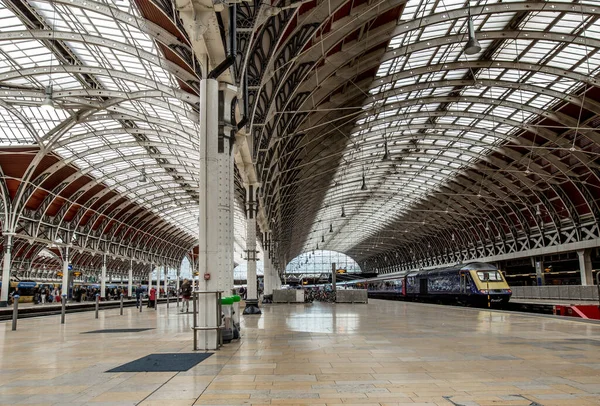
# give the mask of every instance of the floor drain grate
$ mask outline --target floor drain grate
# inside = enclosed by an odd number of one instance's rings
[[[164,354],[151,354],[113,369],[105,372],[182,372],[190,369],[199,363],[210,357],[213,353],[166,353]]]
[[[130,328],[128,329],[107,329],[84,332],[81,334],[92,334],[111,333],[133,333],[146,331],[151,330],[153,330],[153,328]]]

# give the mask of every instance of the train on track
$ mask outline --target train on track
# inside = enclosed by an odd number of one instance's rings
[[[454,304],[496,307],[509,302],[512,292],[503,275],[495,266],[485,263],[470,263],[443,268],[410,272],[401,276],[382,276],[375,278],[342,283],[351,288],[366,288],[370,298],[401,300],[415,300]]]

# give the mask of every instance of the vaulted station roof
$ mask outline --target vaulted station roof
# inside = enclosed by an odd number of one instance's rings
[[[61,247],[70,243],[73,247],[73,265],[98,269],[98,253],[108,253],[112,262],[108,268],[128,270],[131,257],[145,270],[150,262],[177,266],[196,243],[198,232],[198,85],[202,72],[192,52],[189,38],[170,5],[143,0],[135,1],[53,0],[49,1],[1,0],[0,5],[0,159],[5,183],[3,232],[17,233],[15,267],[26,270],[41,261],[46,268],[60,268]],[[239,236],[245,235],[242,211],[238,202],[236,217],[236,253],[245,247]],[[38,253],[55,250],[56,257]]]
[[[271,245],[280,269],[297,254],[318,248],[341,251],[354,257],[365,271],[387,271],[474,258],[488,258],[600,239],[598,148],[600,6],[596,1],[402,0],[326,0],[263,2],[233,2],[237,14],[237,56],[230,75],[247,98],[247,128],[261,186],[259,196],[265,215],[260,230],[272,232]],[[172,262],[190,252],[197,240],[198,82],[203,73],[193,51],[198,27],[183,27],[175,3],[157,0],[115,1],[73,0],[0,0],[0,157],[6,186],[3,191],[5,218],[3,232],[18,232],[23,262],[29,264],[59,241],[71,241],[83,264],[93,265],[92,253],[110,252],[113,261]],[[236,176],[236,250],[243,250],[243,189],[239,172]],[[482,51],[469,55],[464,53],[470,15]],[[228,3],[222,3],[219,24],[226,30]],[[56,109],[44,110],[50,98]]]
[[[352,255],[366,269],[390,271],[474,258],[493,257],[598,239],[599,176],[597,158],[598,95],[600,6],[596,1],[518,1],[410,0],[390,1],[305,3],[295,14],[277,48],[262,65],[279,67],[257,90],[257,154],[266,158],[261,170],[269,182],[263,191],[268,213],[275,219],[277,239],[287,260],[314,248],[338,250]],[[482,51],[469,55],[465,52],[470,14]],[[277,88],[277,97],[269,103],[264,101],[271,88]],[[324,19],[317,19],[323,7],[331,10]],[[282,57],[290,47],[289,58]]]

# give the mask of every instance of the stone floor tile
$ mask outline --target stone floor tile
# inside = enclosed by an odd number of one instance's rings
[[[600,406],[600,355],[599,348],[600,326],[564,320],[475,309],[451,308],[413,303],[373,301],[368,306],[319,304],[263,306],[263,315],[242,318],[242,340],[228,345],[190,370],[178,373],[105,373],[110,369],[154,352],[190,352],[190,315],[176,313],[176,308],[139,313],[126,309],[123,317],[118,316],[118,310],[104,310],[97,321],[85,313],[68,315],[68,325],[57,329],[57,317],[26,319],[19,323],[19,332],[10,332],[8,322],[0,325],[0,404],[123,405],[134,404],[172,406],[197,404],[210,405],[323,405],[340,404],[453,406],[449,399],[464,406],[520,406],[535,401],[545,406]],[[133,336],[116,334],[108,338],[79,333],[102,328],[122,328],[124,323],[129,327],[150,327],[154,329]],[[33,355],[30,362],[23,362],[23,352]],[[43,358],[42,354],[54,354],[52,358]]]

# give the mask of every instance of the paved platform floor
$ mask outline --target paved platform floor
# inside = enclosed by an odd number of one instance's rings
[[[242,342],[230,344],[189,371],[176,373],[105,373],[110,369],[152,353],[191,351],[191,316],[161,305],[158,311],[145,309],[141,314],[129,307],[121,317],[118,309],[102,311],[99,320],[94,319],[93,312],[67,315],[67,325],[60,325],[58,315],[20,320],[18,332],[12,332],[10,322],[0,323],[0,404],[87,405],[263,405],[402,405],[600,405],[600,326],[569,320],[404,302],[372,300],[369,305],[347,304],[266,305],[261,316],[245,316]],[[80,334],[94,329],[152,328],[139,333]]]

